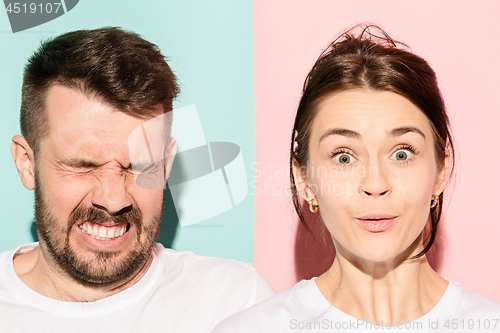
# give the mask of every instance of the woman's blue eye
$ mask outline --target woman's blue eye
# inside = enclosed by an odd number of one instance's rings
[[[398,161],[405,161],[411,158],[412,154],[411,152],[405,149],[399,149],[401,150],[397,150],[393,155],[392,158],[396,159]]]

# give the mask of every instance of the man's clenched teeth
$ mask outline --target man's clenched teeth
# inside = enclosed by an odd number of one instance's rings
[[[80,230],[85,233],[97,239],[102,240],[110,240],[118,237],[123,235],[127,230],[127,225],[122,225],[107,227],[99,224],[88,222],[79,225]]]

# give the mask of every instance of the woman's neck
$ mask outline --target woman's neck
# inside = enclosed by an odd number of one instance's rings
[[[373,323],[377,322],[397,326],[415,320],[427,313],[438,303],[448,286],[448,282],[436,273],[430,266],[425,256],[411,260],[393,260],[389,262],[377,263],[349,259],[338,253],[330,269],[316,280],[317,285],[324,297],[338,309],[354,317]]]

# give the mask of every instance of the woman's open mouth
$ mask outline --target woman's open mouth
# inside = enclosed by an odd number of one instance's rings
[[[362,228],[370,232],[382,232],[388,230],[394,223],[398,216],[391,215],[385,214],[370,214],[366,215],[356,218],[356,219],[360,224]]]

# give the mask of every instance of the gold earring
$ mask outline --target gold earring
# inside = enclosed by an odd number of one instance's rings
[[[314,207],[313,203],[313,199],[312,199],[310,200],[309,201],[309,208],[312,213],[316,213],[318,211],[319,207],[319,206]]]
[[[439,196],[435,195],[434,196],[433,194],[431,203],[430,208],[433,209],[437,206],[439,200]]]

